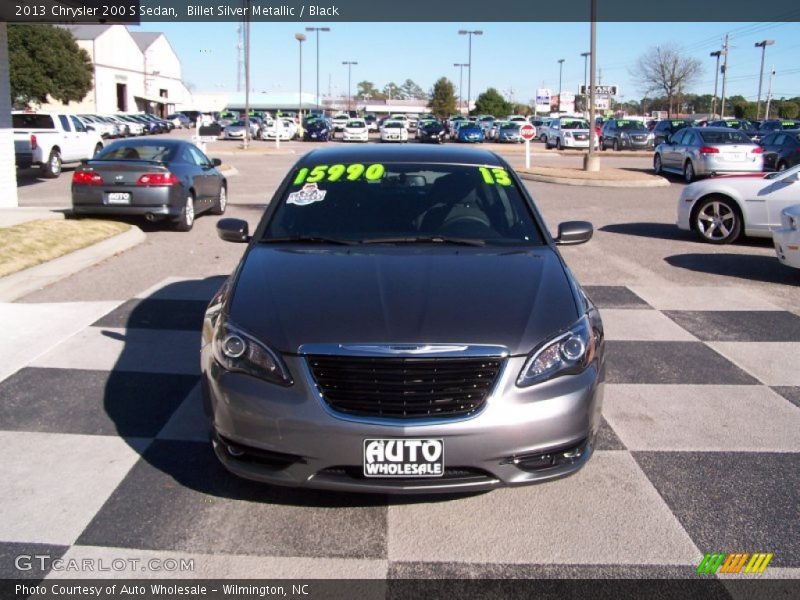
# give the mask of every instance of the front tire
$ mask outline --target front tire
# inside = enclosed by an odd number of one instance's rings
[[[615,138],[612,142],[612,149],[615,151],[619,151],[620,149],[619,144],[617,139]]]
[[[787,163],[782,160],[778,162],[776,169],[778,171],[785,171],[788,167]]]
[[[562,145],[561,140],[562,139],[558,138],[556,140],[556,149],[557,151],[561,151],[562,149]]]
[[[663,172],[662,160],[660,155],[656,154],[654,158],[654,164],[653,168],[655,175],[661,175]]]
[[[190,191],[187,195],[185,202],[180,215],[175,225],[175,230],[183,232],[187,232],[191,230],[193,226],[195,218],[194,197]]]
[[[223,183],[221,186],[219,195],[214,205],[209,212],[215,215],[220,215],[224,214],[227,206],[227,192],[226,185]]]
[[[704,241],[714,244],[728,244],[734,242],[741,234],[743,223],[737,206],[729,199],[718,197],[710,197],[701,201],[694,213],[693,226],[699,237]]]
[[[43,176],[46,178],[57,178],[60,174],[62,170],[62,161],[60,152],[56,149],[52,149],[47,162],[43,166]]]

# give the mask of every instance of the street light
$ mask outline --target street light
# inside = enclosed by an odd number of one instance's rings
[[[343,61],[342,64],[347,65],[348,69],[348,87],[347,106],[347,110],[350,111],[351,109],[350,103],[351,101],[351,69],[353,65],[358,65],[358,62],[352,61]]]
[[[467,63],[454,63],[453,67],[459,67],[460,74],[459,79],[459,87],[458,91],[459,99],[458,105],[459,109],[459,113],[461,112],[462,104],[463,96],[462,98],[463,80],[463,67],[467,67],[470,65]],[[468,113],[468,106],[467,111]]]
[[[761,47],[762,51],[760,71],[758,93],[757,107],[756,120],[758,120],[760,116],[760,108],[762,88],[764,65],[766,46],[775,44],[774,40],[764,40],[753,45],[756,47]]]
[[[558,112],[559,114],[561,111],[561,105],[562,83],[563,63],[566,61],[563,58],[558,60],[559,66],[559,86]]]
[[[483,35],[483,30],[459,30],[458,35],[467,35],[469,40],[468,47],[468,90],[466,106],[467,108],[467,114],[469,114],[469,109],[471,97],[471,45],[472,37],[473,35],[478,36]]]
[[[316,32],[316,100],[317,108],[320,109],[319,75],[319,32],[329,32],[331,28],[327,27],[306,27],[306,31],[311,32]]]
[[[588,80],[588,58],[591,54],[591,52],[585,52],[580,54],[584,59],[584,99],[585,109],[588,110]]]
[[[716,104],[718,84],[719,68],[719,63],[722,51],[718,50],[710,53],[710,57],[716,57],[715,75],[714,94],[712,98],[712,117],[716,117]]]
[[[302,44],[307,38],[305,34],[301,33],[296,33],[295,38],[299,43],[299,102],[298,106],[299,118],[299,126],[303,128],[303,109],[302,105],[303,101],[302,94]]]

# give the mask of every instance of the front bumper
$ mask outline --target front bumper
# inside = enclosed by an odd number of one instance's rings
[[[353,141],[368,142],[369,137],[367,132],[361,133],[352,133],[344,132],[343,137],[343,141]]]
[[[783,264],[789,267],[800,269],[800,232],[787,227],[783,227],[778,229],[773,230],[773,241],[778,260]]]
[[[652,139],[650,140],[639,141],[631,139],[618,138],[618,142],[621,148],[624,148],[634,150],[654,150],[654,143]]]
[[[563,146],[569,148],[589,148],[589,141],[588,137],[584,140],[575,139],[574,137],[567,137],[565,136],[561,138]]]
[[[376,493],[417,493],[475,491],[529,484],[566,476],[580,469],[592,455],[594,437],[600,422],[603,387],[601,373],[595,364],[580,374],[565,376],[522,390],[514,384],[526,357],[509,358],[483,408],[473,417],[448,420],[382,420],[336,414],[319,394],[303,357],[284,357],[295,384],[284,388],[246,375],[224,371],[212,357],[208,345],[202,351],[204,405],[217,438],[214,451],[227,469],[244,478],[285,486]],[[440,438],[444,440],[445,477],[436,478],[375,479],[362,476],[364,438]],[[581,447],[580,455],[567,463],[544,466],[537,462],[541,456]]]

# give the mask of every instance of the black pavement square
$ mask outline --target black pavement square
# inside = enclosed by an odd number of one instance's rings
[[[695,384],[741,385],[758,384],[758,381],[708,346],[699,342],[654,341],[608,341],[606,351],[606,383],[652,384]]]
[[[796,493],[800,486],[800,453],[714,452],[633,452],[634,458],[702,553],[771,552],[774,556],[770,565],[774,567],[800,567],[800,521]]]
[[[186,375],[27,367],[0,383],[0,427],[5,430],[107,435],[119,435],[125,437],[155,437],[199,380],[198,376]]]
[[[777,386],[771,388],[771,389],[785,398],[796,406],[800,408],[800,387],[796,386]]]
[[[385,558],[387,554],[387,510],[385,496],[369,496],[282,488],[248,481],[229,474],[218,461],[209,443],[163,441],[155,440],[81,535],[77,544],[158,550],[274,556]]]
[[[68,551],[68,546],[57,545],[0,541],[0,579],[26,579],[39,580],[44,578],[51,570],[53,560],[61,558]]]
[[[684,329],[702,341],[739,342],[800,342],[800,317],[786,311],[662,311]]]
[[[595,450],[624,450],[627,448],[617,435],[613,428],[609,424],[603,416],[601,419],[601,424],[598,430],[595,442]]]
[[[628,288],[623,286],[582,286],[589,298],[601,309],[604,308],[616,309],[614,308],[646,309],[650,308],[646,301],[641,298]]]
[[[199,331],[202,327],[203,319],[208,303],[204,301],[188,300],[146,299],[132,299],[127,301],[95,322],[93,326],[115,328],[155,329],[178,330],[195,330]]]

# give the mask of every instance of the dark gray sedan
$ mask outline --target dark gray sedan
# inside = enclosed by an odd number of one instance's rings
[[[273,484],[378,493],[418,493],[486,490],[550,480],[578,471],[591,456],[600,420],[604,365],[604,334],[598,311],[573,278],[556,245],[585,243],[592,235],[592,224],[580,221],[560,224],[558,237],[553,239],[526,188],[505,160],[486,150],[417,146],[326,149],[310,151],[287,173],[252,236],[245,221],[222,218],[217,230],[224,240],[249,244],[240,264],[210,303],[203,325],[201,362],[205,409],[211,423],[216,454],[225,467],[239,476]]]
[[[170,219],[179,231],[190,231],[197,214],[207,211],[219,215],[224,213],[227,205],[227,183],[225,177],[217,168],[221,163],[218,159],[210,159],[192,143],[175,140],[154,139],[150,140],[121,140],[109,145],[74,172],[72,182],[72,196],[73,214],[80,215],[143,216],[150,221]]]

